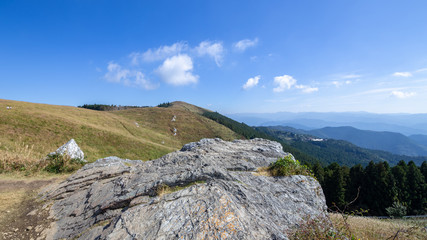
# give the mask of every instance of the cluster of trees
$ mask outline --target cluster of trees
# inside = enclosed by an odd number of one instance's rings
[[[123,110],[133,108],[143,108],[148,106],[127,106],[115,105],[97,104],[85,104],[81,106],[78,106],[79,108],[83,108],[100,111],[108,111]]]
[[[208,118],[221,124],[227,127],[233,131],[239,134],[248,139],[259,138],[271,139],[271,137],[264,133],[260,132],[249,126],[243,123],[240,123],[223,115],[222,115],[217,112],[207,112],[207,111],[203,113],[203,116]]]
[[[391,168],[387,162],[381,162],[375,163],[371,161],[365,168],[361,164],[351,167],[341,166],[337,163],[333,163],[325,167],[318,163],[311,166],[314,174],[322,186],[326,199],[328,207],[333,208],[335,205],[342,210],[348,203],[352,201],[358,196],[356,200],[350,205],[348,210],[357,210],[361,209],[368,210],[369,215],[382,216],[387,215],[386,208],[390,207],[395,203],[400,203],[407,207],[407,214],[412,215],[427,214],[427,163],[425,160],[419,167],[411,160],[407,165],[405,161],[401,161],[395,166]]]
[[[166,108],[172,106],[172,103],[168,102],[163,102],[165,103],[161,103],[156,106],[158,107],[162,107]]]

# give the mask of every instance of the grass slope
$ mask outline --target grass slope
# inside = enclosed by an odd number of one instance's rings
[[[218,137],[229,140],[241,137],[227,128],[193,112],[197,107],[187,104],[179,103],[177,107],[163,108],[159,107],[131,109],[116,111],[97,111],[74,107],[30,103],[0,99],[0,155],[16,155],[16,157],[25,157],[22,155],[30,155],[34,158],[40,158],[53,151],[73,137],[85,153],[85,157],[89,162],[100,158],[113,155],[124,158],[147,160],[157,158],[165,154],[181,148],[183,144],[203,138]],[[174,115],[177,121],[171,121]],[[177,133],[174,137],[174,129],[177,129]],[[10,105],[13,109],[6,109]],[[183,108],[178,106],[188,106]]]

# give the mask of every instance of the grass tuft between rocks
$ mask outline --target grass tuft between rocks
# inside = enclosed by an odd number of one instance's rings
[[[269,166],[260,168],[258,170],[259,175],[272,176],[278,177],[282,176],[301,175],[309,176],[314,177],[314,176],[310,170],[307,166],[303,165],[297,160],[296,160],[291,156],[293,155],[287,155],[286,157],[280,158]]]

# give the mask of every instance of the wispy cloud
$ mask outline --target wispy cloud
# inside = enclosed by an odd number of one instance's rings
[[[396,72],[392,74],[393,76],[398,77],[411,77],[412,75],[412,73],[408,72]]]
[[[244,39],[237,42],[233,44],[234,49],[241,52],[245,51],[247,48],[256,46],[258,42],[258,38],[256,38],[252,40],[250,39]]]
[[[178,42],[168,46],[160,46],[159,48],[155,49],[148,49],[147,51],[140,53],[142,52],[134,52],[129,55],[131,59],[131,63],[134,65],[138,65],[142,62],[149,62],[160,61],[172,56],[176,55],[186,50],[188,50],[188,46],[187,43],[183,42]]]
[[[199,56],[203,56],[207,55],[213,58],[218,66],[222,66],[221,65],[223,58],[224,52],[224,48],[222,42],[221,42],[202,41],[195,49],[197,53]]]
[[[389,94],[392,96],[400,99],[403,99],[415,96],[416,94],[416,92],[407,92],[397,91],[393,91]]]
[[[177,55],[166,59],[163,63],[156,71],[157,73],[163,81],[169,84],[177,86],[192,84],[197,83],[199,76],[192,74],[193,68],[193,63],[191,57],[185,54],[181,55]]]
[[[332,83],[336,88],[337,86],[337,88],[342,86],[344,85],[348,85],[352,83],[352,82],[351,80],[348,80],[344,81],[333,81]]]
[[[125,80],[129,77],[130,73],[131,72],[127,69],[122,69],[122,67],[118,64],[113,62],[109,62],[107,67],[107,71],[108,71],[104,76],[105,79],[110,82],[114,82],[119,83]]]
[[[341,76],[341,79],[349,79],[360,78],[361,76],[362,75],[352,74],[349,74]]]
[[[118,64],[113,62],[109,62],[107,68],[107,72],[104,76],[104,80],[105,79],[110,82],[119,83],[123,84],[126,86],[133,86],[140,87],[147,90],[151,90],[156,88],[157,86],[151,83],[145,76],[142,72],[133,70],[134,71],[128,70],[130,69],[123,68]]]
[[[242,88],[245,90],[247,90],[258,85],[259,81],[261,77],[259,74],[258,76],[252,77],[254,78],[249,78],[245,84],[244,84]]]
[[[316,87],[312,87],[305,85],[298,85],[294,86],[298,89],[301,89],[303,93],[310,93],[317,92],[319,89]]]
[[[130,84],[132,84],[139,87],[143,88],[147,90],[152,90],[157,88],[159,86],[154,84],[153,84],[147,79],[146,79],[145,75],[141,72],[140,71],[136,71],[134,75],[134,79],[132,83]]]

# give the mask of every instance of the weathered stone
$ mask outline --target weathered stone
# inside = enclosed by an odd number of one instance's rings
[[[181,151],[173,152],[155,160],[146,162],[126,160],[115,157],[104,158],[85,166],[59,185],[42,193],[41,199],[53,201],[50,211],[51,218],[56,220],[43,233],[47,239],[75,238],[81,239],[197,239],[288,239],[288,232],[297,226],[307,215],[314,216],[326,214],[326,205],[322,190],[317,180],[306,176],[270,177],[253,174],[257,168],[265,166],[286,155],[279,143],[261,139],[239,140],[228,142],[217,139],[204,139],[198,142],[185,145]]]
[[[83,162],[86,162],[86,160],[84,160],[84,154],[77,144],[74,139],[69,140],[67,143],[60,147],[54,152],[53,152],[48,155],[56,155],[54,154],[65,155],[67,156],[71,159],[77,159]]]

